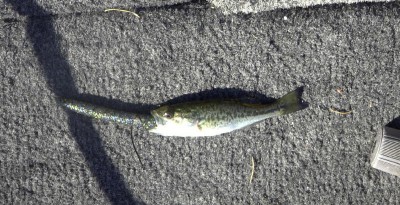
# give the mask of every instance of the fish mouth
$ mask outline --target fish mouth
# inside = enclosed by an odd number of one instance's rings
[[[159,130],[161,126],[162,128],[165,123],[166,125],[166,121],[153,110],[153,111],[150,112],[150,115],[153,121],[153,123],[152,127],[149,127],[148,131],[152,133],[161,134]]]
[[[154,118],[156,125],[165,124],[165,120],[161,117],[154,111],[154,110],[150,112],[151,116]]]

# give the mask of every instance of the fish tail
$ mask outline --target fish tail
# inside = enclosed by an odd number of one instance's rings
[[[287,94],[281,98],[277,101],[277,105],[280,109],[281,107],[281,115],[283,115],[291,113],[304,109],[308,107],[308,103],[302,101],[301,97],[304,90],[304,89],[305,88],[301,87]]]
[[[68,99],[64,99],[60,101],[61,105],[69,110],[71,110],[80,114],[93,118],[102,120],[107,121],[115,122],[125,124],[140,124],[140,116],[136,114],[119,111],[99,106],[89,103]]]

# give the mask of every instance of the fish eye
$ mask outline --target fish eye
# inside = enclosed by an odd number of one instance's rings
[[[163,116],[167,118],[172,118],[172,115],[170,113],[166,112],[166,114],[165,112]]]

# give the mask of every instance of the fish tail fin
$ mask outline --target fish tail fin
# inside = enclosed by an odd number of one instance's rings
[[[277,100],[278,107],[282,108],[281,109],[281,115],[283,115],[291,113],[304,109],[308,107],[308,103],[305,102],[301,99],[304,88],[302,87],[300,87],[295,90],[287,94],[281,98]]]

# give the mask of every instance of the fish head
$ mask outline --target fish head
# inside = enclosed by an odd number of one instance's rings
[[[162,106],[156,109],[151,111],[151,113],[154,117],[156,120],[157,124],[165,124],[173,119],[174,113],[172,109],[171,110],[169,106]]]
[[[151,113],[155,118],[158,125],[163,124],[172,123],[177,124],[181,124],[186,122],[188,120],[183,116],[185,116],[183,112],[179,109],[172,106],[164,105],[166,106],[162,106],[152,111]]]
[[[157,126],[153,129],[148,131],[156,133],[166,136],[173,136],[173,135],[177,136],[188,135],[194,131],[198,129],[196,121],[189,116],[187,112],[183,109],[172,106],[165,105],[158,108],[150,112],[155,119]]]

